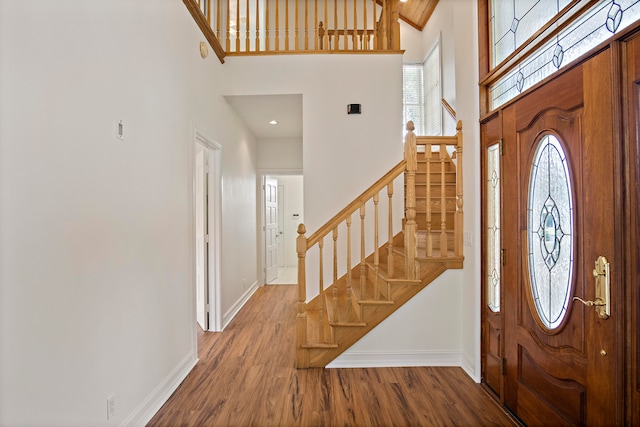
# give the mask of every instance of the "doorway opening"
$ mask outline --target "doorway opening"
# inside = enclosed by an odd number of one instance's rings
[[[297,266],[298,262],[296,249],[297,229],[299,224],[304,222],[303,175],[264,175],[263,180],[263,201],[262,218],[264,265],[263,272],[263,283],[268,284],[297,284]]]
[[[221,187],[221,145],[196,130],[194,148],[194,177],[193,181],[194,197],[195,286],[196,321],[204,331],[221,331],[222,325],[220,302],[220,267]]]

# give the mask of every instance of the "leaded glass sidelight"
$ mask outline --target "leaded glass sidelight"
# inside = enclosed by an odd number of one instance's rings
[[[487,305],[494,312],[500,312],[500,207],[500,155],[499,144],[495,144],[487,147],[486,213],[487,252],[486,260],[487,284],[486,289],[487,295]]]
[[[573,257],[574,217],[571,190],[571,184],[567,158],[560,142],[554,135],[547,134],[539,142],[531,169],[528,203],[528,255],[531,292],[537,313],[543,325],[549,329],[555,329],[561,324],[566,314],[570,298],[573,266]]]

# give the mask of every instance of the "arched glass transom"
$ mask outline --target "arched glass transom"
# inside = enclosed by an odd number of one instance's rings
[[[537,313],[543,325],[549,329],[555,329],[561,324],[566,314],[571,292],[574,243],[574,217],[570,177],[566,155],[559,140],[553,135],[547,134],[539,142],[531,169],[528,203],[528,254],[531,291]]]

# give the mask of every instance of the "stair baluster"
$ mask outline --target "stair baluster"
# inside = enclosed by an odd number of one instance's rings
[[[325,332],[324,321],[323,321],[326,310],[326,301],[324,293],[324,274],[323,255],[324,239],[325,238],[321,237],[318,244],[319,248],[319,295],[320,299],[319,314],[319,343],[325,343]]]
[[[337,225],[333,230],[332,234],[333,242],[333,282],[335,285],[338,281],[338,268],[337,251],[338,229]],[[338,318],[338,286],[334,285],[333,288],[333,309],[334,311],[333,316],[334,320]]]
[[[455,154],[456,162],[456,207],[454,225],[455,231],[454,250],[454,254],[457,258],[463,256],[464,223],[463,218],[463,147],[462,122],[457,121],[456,132],[457,141]]]
[[[440,154],[440,218],[441,224],[440,231],[440,251],[441,257],[448,257],[447,236],[447,222],[446,199],[446,173],[448,158],[448,154],[446,148],[446,144],[440,144],[439,148]]]
[[[352,250],[351,231],[352,217],[350,213],[346,219],[347,231],[347,286],[346,290],[347,294],[347,302],[348,306],[351,306],[352,280],[352,254],[351,252]]]
[[[360,299],[367,299],[365,294],[366,290],[366,276],[365,247],[365,205],[363,204],[360,209],[361,227],[361,231],[360,235],[361,239],[361,248],[360,252],[361,256],[360,271]]]
[[[379,299],[379,233],[379,193],[376,193],[373,198],[374,204],[374,292],[374,299]]]
[[[417,168],[417,160],[416,137],[413,132],[415,128],[413,122],[409,121],[406,126],[407,132],[405,139],[404,150],[404,155],[406,163],[406,170],[405,174],[406,178],[405,211],[406,209],[405,240],[405,254],[406,264],[405,271],[408,279],[417,279],[416,259],[417,253],[417,225],[415,220],[416,212],[415,181],[415,175]]]
[[[391,182],[387,185],[388,205],[388,234],[387,253],[388,251],[387,260],[387,268],[388,278],[394,278],[394,266],[393,243],[393,205],[392,201],[393,195],[393,182]],[[391,298],[389,297],[390,293],[388,289],[387,295],[387,299]]]
[[[432,215],[431,192],[431,187],[432,183],[431,178],[432,144],[425,144],[426,174],[425,198],[426,210],[426,258],[433,257],[432,223]]]

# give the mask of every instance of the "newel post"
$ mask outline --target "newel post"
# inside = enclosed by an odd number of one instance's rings
[[[308,368],[310,364],[309,355],[309,350],[304,348],[303,345],[307,344],[307,326],[306,303],[306,272],[305,268],[306,264],[307,240],[305,236],[306,230],[305,226],[301,223],[298,227],[298,236],[296,242],[296,248],[298,256],[298,311],[296,321],[296,337],[297,341],[296,358],[296,364],[297,368]]]
[[[459,120],[456,127],[457,146],[456,147],[456,160],[457,164],[456,171],[456,208],[454,220],[455,233],[454,250],[455,256],[463,256],[463,239],[464,229],[463,206],[463,145],[462,122],[463,121]]]
[[[406,126],[407,133],[405,137],[404,150],[404,156],[406,163],[406,173],[405,216],[406,219],[404,232],[405,254],[406,263],[405,268],[406,274],[408,279],[417,279],[419,275],[416,261],[417,251],[417,225],[415,220],[416,214],[415,175],[417,168],[417,158],[416,137],[414,133],[414,123],[410,120]]]

